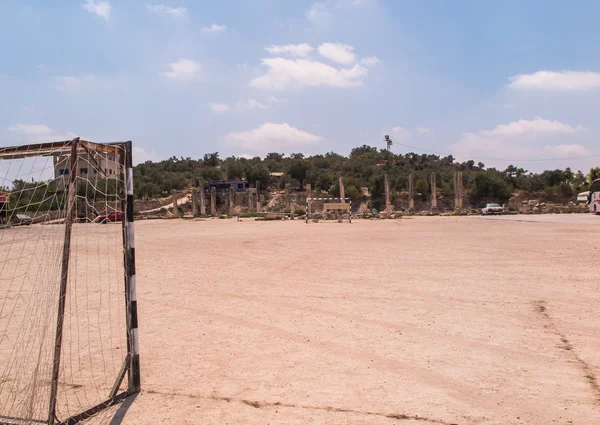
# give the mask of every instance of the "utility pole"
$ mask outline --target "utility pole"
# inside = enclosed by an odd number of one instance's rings
[[[393,144],[393,143],[389,135],[385,135],[384,140],[386,143],[386,161],[387,159],[386,170],[387,170],[384,176],[385,182],[385,193],[386,211],[388,214],[391,213],[392,208],[391,205],[391,199],[389,185],[388,173],[390,169],[390,148]]]
[[[384,138],[385,143],[386,141],[386,152],[387,167],[388,171],[390,167],[390,161],[389,156],[390,152],[390,148],[393,144],[393,143],[389,135],[385,135]]]

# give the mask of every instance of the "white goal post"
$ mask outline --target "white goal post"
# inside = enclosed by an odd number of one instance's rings
[[[109,407],[140,391],[140,374],[133,218],[133,175],[131,142],[100,144],[76,138],[72,140],[0,148],[0,425],[46,424],[51,425],[74,425],[95,415],[110,414]]]
[[[305,222],[308,223],[312,220],[316,221],[323,220],[335,220],[339,222],[346,221],[351,224],[352,218],[351,202],[350,198],[332,197],[317,197],[315,198],[306,198],[305,215]],[[319,210],[319,212],[315,212],[315,208]]]

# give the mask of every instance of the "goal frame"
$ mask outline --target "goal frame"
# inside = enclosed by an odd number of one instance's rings
[[[311,211],[312,205],[312,201],[339,201],[339,205],[344,205],[344,208],[337,209],[340,211],[346,210],[348,213],[348,218],[347,222],[352,224],[352,207],[350,198],[334,197],[312,197],[310,198],[306,198],[305,213],[305,223],[309,223],[311,214],[313,214]],[[326,210],[326,208],[323,209]]]
[[[23,145],[0,148],[0,160],[20,159],[30,157],[49,156],[59,151],[66,153],[70,152],[70,171],[67,185],[68,191],[68,198],[66,210],[57,317],[47,420],[33,420],[34,423],[53,425],[75,425],[109,407],[122,401],[132,395],[139,393],[141,389],[139,347],[137,303],[134,231],[134,208],[132,142],[96,143],[77,137],[71,140]],[[127,349],[123,364],[106,399],[98,404],[60,421],[56,415],[57,393],[62,352],[63,329],[68,280],[71,236],[72,225],[76,218],[74,205],[77,190],[76,181],[79,152],[99,151],[105,153],[117,154],[119,158],[119,175],[123,182],[120,189],[121,202],[124,279],[126,313],[125,317]],[[0,415],[0,425],[15,425],[23,421],[30,423],[31,419],[4,417]],[[120,391],[121,385],[127,378],[127,389]]]

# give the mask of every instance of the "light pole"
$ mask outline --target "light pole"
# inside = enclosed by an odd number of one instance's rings
[[[386,142],[386,146],[387,166],[386,164],[387,171],[384,176],[384,182],[386,209],[386,213],[391,213],[392,209],[391,203],[391,199],[389,185],[388,174],[390,167],[390,161],[389,156],[390,152],[390,148],[393,143],[389,136],[390,135],[384,135],[384,141]]]
[[[386,154],[387,166],[389,170],[390,165],[389,158],[390,148],[393,144],[393,143],[389,135],[385,135],[384,138],[385,143],[386,141],[386,148],[387,152]]]

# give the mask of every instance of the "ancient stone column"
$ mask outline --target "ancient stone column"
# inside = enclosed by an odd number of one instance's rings
[[[389,183],[388,175],[386,174],[384,175],[385,193],[385,198],[386,212],[391,212],[391,201]]]
[[[437,209],[437,205],[436,186],[436,177],[435,172],[431,172],[431,209],[433,210]]]
[[[413,174],[409,174],[409,210],[414,210],[415,207],[414,202],[414,187]]]
[[[205,200],[204,186],[202,182],[200,182],[199,185],[198,192],[199,208],[199,212],[201,216],[202,216],[206,215]]]
[[[256,187],[256,211],[259,212],[260,212],[261,208],[260,201],[260,182],[258,179],[255,183]]]
[[[176,190],[173,189],[171,192],[172,197],[173,201],[173,216],[175,217],[179,217],[179,212],[177,202],[177,194]]]
[[[286,208],[291,208],[291,192],[290,185],[288,182],[285,186],[285,202]]]
[[[458,172],[458,184],[459,189],[458,200],[458,206],[461,211],[463,207],[463,174],[461,170],[460,172]]]
[[[345,190],[343,181],[343,177],[341,174],[339,177],[339,186],[340,198],[341,203],[345,203]]]
[[[235,203],[235,193],[233,185],[230,185],[229,188],[229,206],[228,213],[233,215]]]
[[[193,217],[198,217],[198,192],[197,188],[192,188],[192,195],[191,193],[192,199],[192,213]]]
[[[454,185],[455,205],[455,210],[462,210],[462,172],[455,172],[454,175]]]
[[[311,184],[306,184],[306,191],[307,205],[308,209],[307,213],[310,214],[312,201],[308,199],[312,198],[312,195]]]
[[[211,188],[211,196],[210,201],[211,214],[212,216],[216,216],[216,210],[217,212],[216,205],[216,188],[217,187],[213,186]]]
[[[256,189],[250,188],[249,187],[248,194],[248,211],[251,212],[252,212],[253,209],[255,204],[254,203],[253,195],[255,190]]]

